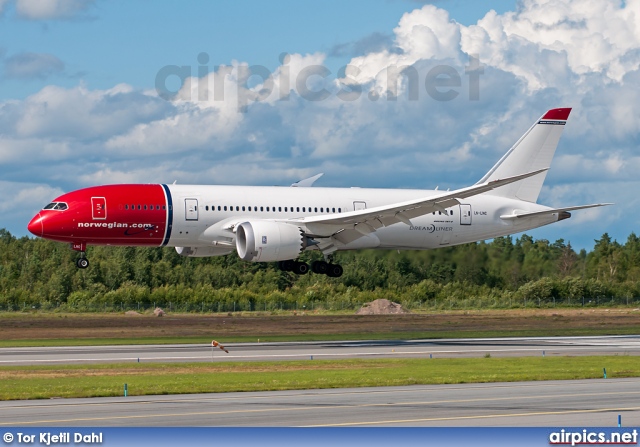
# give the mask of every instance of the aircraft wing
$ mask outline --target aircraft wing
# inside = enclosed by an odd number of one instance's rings
[[[448,192],[442,192],[423,198],[362,210],[324,216],[315,216],[286,220],[290,222],[306,226],[308,235],[312,237],[329,237],[333,236],[342,243],[348,243],[374,231],[379,228],[402,222],[411,226],[410,219],[436,211],[443,211],[449,207],[459,204],[459,200],[486,192],[499,187],[531,177],[548,169],[543,169],[519,175],[491,181]]]
[[[602,203],[598,204],[593,204],[576,206],[560,208],[552,208],[547,210],[532,212],[527,212],[512,214],[505,215],[501,215],[500,218],[504,220],[511,220],[521,218],[533,217],[538,216],[567,212],[576,210],[592,208],[613,205],[613,203]],[[568,218],[571,215],[567,215]]]

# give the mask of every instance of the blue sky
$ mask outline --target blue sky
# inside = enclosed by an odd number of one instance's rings
[[[40,207],[62,192],[94,184],[126,182],[159,182],[286,185],[321,171],[326,173],[318,184],[330,186],[433,188],[462,187],[477,181],[535,120],[550,107],[574,107],[539,202],[555,206],[617,201],[616,207],[574,213],[573,219],[530,232],[535,238],[570,240],[574,246],[588,248],[606,231],[622,243],[640,220],[637,201],[640,129],[636,106],[640,97],[640,0],[617,1],[577,0],[434,1],[386,0],[244,2],[136,0],[0,0],[0,189],[0,225],[19,235],[26,234],[26,222]],[[423,86],[428,73],[443,64],[459,74],[462,83],[456,98],[444,101],[431,97]],[[388,100],[386,74],[390,66],[413,66],[419,74],[420,84],[415,98],[401,82],[397,101]],[[177,76],[166,78],[166,86],[177,94],[168,101],[159,97],[156,89],[159,73],[170,65],[186,67],[192,75],[183,86]],[[295,81],[308,67],[324,67],[329,76],[311,76],[307,84],[313,92],[325,88],[329,97],[315,102],[295,87]],[[475,54],[483,66],[477,100],[471,100],[466,68]],[[245,66],[263,66],[271,80],[253,75],[245,85],[240,74]],[[342,100],[337,93],[349,83],[365,92],[352,101]],[[224,100],[213,100],[213,86],[223,85],[221,66],[230,66],[231,74],[224,79]],[[345,79],[339,69],[348,64],[359,71]],[[256,96],[261,83],[273,90],[270,96]],[[205,65],[198,62],[201,52],[209,58]],[[290,95],[283,93],[290,78]],[[206,100],[197,96],[206,89]]]
[[[140,89],[153,87],[156,72],[164,65],[173,64],[197,67],[197,55],[202,52],[209,54],[211,67],[238,60],[275,69],[280,64],[279,57],[283,52],[304,54],[318,52],[330,54],[337,46],[346,45],[345,54],[332,54],[326,64],[334,71],[349,61],[348,45],[378,34],[392,39],[392,31],[402,14],[420,6],[420,2],[413,0],[383,0],[376,3],[369,0],[327,1],[320,7],[317,3],[292,0],[281,0],[276,3],[257,1],[230,2],[194,0],[184,5],[169,0],[138,0],[82,1],[66,0],[79,6],[73,17],[64,16],[58,19],[52,14],[47,19],[31,20],[19,15],[14,2],[7,2],[0,24],[0,47],[5,58],[22,53],[44,53],[53,55],[64,62],[65,68],[48,77],[2,79],[0,86],[0,99],[21,99],[49,84],[72,87],[82,80],[88,88],[107,89],[118,83],[126,83]],[[515,0],[465,2],[458,0],[438,2],[450,10],[454,19],[464,24],[474,23],[491,9],[503,12],[515,7]]]

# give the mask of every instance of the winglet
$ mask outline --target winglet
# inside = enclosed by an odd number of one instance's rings
[[[504,185],[510,184],[539,174],[545,172],[549,170],[549,168],[545,168],[518,175],[507,177],[501,179],[497,179],[486,182],[485,185],[489,186],[491,190]]]

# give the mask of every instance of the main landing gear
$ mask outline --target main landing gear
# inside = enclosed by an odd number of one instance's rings
[[[293,260],[286,260],[284,261],[278,261],[278,265],[279,269],[283,271],[287,271],[295,273],[299,275],[303,275],[308,273],[310,267],[306,263]]]
[[[330,277],[340,277],[343,273],[343,269],[341,265],[326,262],[324,261],[313,261],[311,264],[311,272],[318,274],[324,274]],[[310,267],[304,262],[292,260],[287,260],[285,261],[279,261],[278,264],[279,269],[283,271],[289,271],[300,275],[308,273]]]
[[[320,274],[324,274],[330,277],[338,277],[342,276],[343,272],[343,268],[338,264],[328,263],[325,261],[314,261],[311,266],[312,272]]]

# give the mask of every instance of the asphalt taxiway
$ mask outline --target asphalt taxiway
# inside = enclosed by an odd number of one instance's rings
[[[62,399],[42,401],[0,401],[0,426],[238,426],[332,426],[519,426],[568,426],[615,426],[620,414],[624,426],[640,426],[640,379],[590,380],[421,386],[263,392],[80,399]]]

